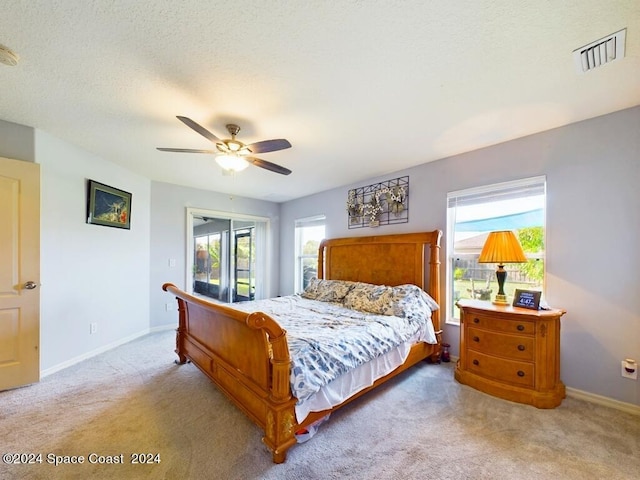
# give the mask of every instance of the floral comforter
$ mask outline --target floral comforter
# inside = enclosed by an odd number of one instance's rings
[[[414,308],[403,317],[378,314],[346,308],[343,303],[314,300],[297,295],[234,304],[234,308],[248,312],[261,311],[270,315],[286,330],[292,366],[290,379],[293,394],[301,403],[337,377],[358,366],[389,351],[400,344],[417,337],[431,343],[436,343],[430,319],[432,311],[421,303],[421,308]]]

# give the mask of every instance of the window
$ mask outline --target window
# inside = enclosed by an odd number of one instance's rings
[[[325,238],[325,215],[318,216],[301,219],[295,221],[295,249],[296,253],[295,280],[295,291],[299,293],[305,289],[310,279],[317,276],[317,264],[319,243]]]
[[[489,232],[499,230],[514,230],[529,260],[526,264],[506,264],[507,276],[504,290],[511,301],[515,288],[543,291],[546,199],[546,178],[541,176],[453,192],[447,194],[447,292],[448,306],[447,323],[459,324],[459,313],[455,303],[459,298],[473,298],[487,300],[494,298],[498,288],[495,272],[496,264],[479,264],[477,260]]]

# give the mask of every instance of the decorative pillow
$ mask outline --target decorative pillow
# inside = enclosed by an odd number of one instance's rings
[[[321,280],[314,277],[309,282],[306,289],[301,295],[304,298],[326,302],[342,302],[343,300],[350,290],[355,284],[355,282],[336,280]]]
[[[439,305],[437,303],[432,297],[419,287],[413,284],[407,284],[394,287],[394,300],[401,300],[408,296],[414,296],[421,297],[427,305],[432,311],[439,309]]]
[[[387,314],[402,317],[408,317],[415,313],[424,314],[425,309],[431,312],[436,310],[440,307],[429,295],[416,285],[411,284],[399,285],[393,288],[392,301],[392,311]]]
[[[381,285],[376,285],[358,282],[351,289],[345,297],[343,303],[346,308],[382,315],[393,315],[392,300],[392,287]]]

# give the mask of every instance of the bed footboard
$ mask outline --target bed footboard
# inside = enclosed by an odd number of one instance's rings
[[[261,312],[245,313],[226,306],[205,301],[184,292],[168,282],[162,288],[176,296],[178,302],[179,320],[176,336],[176,352],[180,364],[189,360],[211,379],[227,397],[265,432],[263,441],[272,452],[275,464],[285,462],[287,449],[296,443],[294,433],[296,425],[294,408],[296,400],[291,393],[289,379],[290,360],[285,330],[271,317]]]

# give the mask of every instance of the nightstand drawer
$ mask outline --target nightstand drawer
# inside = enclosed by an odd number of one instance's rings
[[[535,322],[524,320],[513,320],[490,316],[471,311],[468,315],[465,315],[465,322],[467,322],[469,326],[491,330],[497,332],[511,333],[525,335],[535,335]]]
[[[468,355],[468,370],[482,376],[517,385],[533,387],[535,383],[534,372],[534,364],[532,363],[508,360],[492,356],[469,350]]]
[[[535,338],[527,336],[519,336],[499,333],[468,327],[466,341],[469,349],[484,353],[505,357],[511,359],[530,361],[534,361],[535,347]]]

